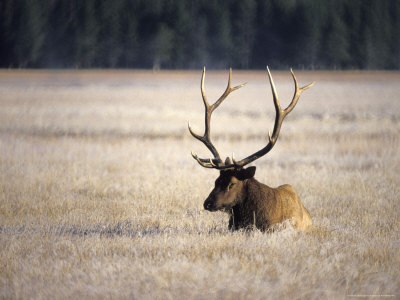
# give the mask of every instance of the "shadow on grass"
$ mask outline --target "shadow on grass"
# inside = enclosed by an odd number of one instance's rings
[[[0,225],[0,235],[21,235],[32,234],[62,236],[93,237],[102,237],[106,238],[125,237],[130,238],[152,236],[172,235],[183,234],[192,234],[196,235],[203,234],[230,234],[229,230],[216,227],[200,229],[181,227],[170,227],[150,226],[144,227],[129,221],[122,221],[115,224],[100,224],[78,225],[63,224],[53,225],[24,225],[18,226]]]

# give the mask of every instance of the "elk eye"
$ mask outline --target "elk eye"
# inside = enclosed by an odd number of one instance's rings
[[[236,183],[229,183],[228,188],[226,189],[230,190],[235,184]]]

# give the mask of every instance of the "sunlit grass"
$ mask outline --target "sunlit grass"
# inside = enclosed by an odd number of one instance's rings
[[[311,232],[300,234],[289,227],[271,234],[227,231],[228,216],[221,212],[212,213],[202,210],[202,204],[219,172],[202,168],[189,156],[191,150],[202,156],[210,156],[206,148],[187,133],[187,120],[199,133],[204,128],[203,112],[199,84],[201,72],[65,72],[49,73],[1,71],[0,76],[0,292],[1,298],[48,298],[229,299],[233,298],[260,299],[282,298],[291,299],[340,299],[350,295],[400,295],[400,229],[399,213],[400,209],[400,94],[398,73],[341,73],[295,72],[301,85],[316,79],[316,85],[302,95],[296,108],[284,122],[279,140],[271,153],[256,162],[258,180],[272,186],[288,183],[294,186],[311,215],[315,226]],[[265,72],[233,72],[233,85],[248,81],[248,86],[232,94],[214,114],[212,132],[221,154],[240,158],[257,150],[266,143],[268,130],[273,126],[273,106]],[[227,73],[211,71],[206,80],[206,90],[210,100],[218,97],[225,88]],[[273,72],[282,104],[289,103],[293,88],[289,72]]]

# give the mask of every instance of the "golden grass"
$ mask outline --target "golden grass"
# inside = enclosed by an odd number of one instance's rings
[[[0,75],[0,296],[7,299],[123,298],[132,299],[322,299],[340,299],[363,295],[372,298],[383,295],[393,298],[400,298],[400,217],[400,88],[400,74],[395,72],[295,72],[301,85],[316,79],[316,85],[302,95],[296,108],[284,122],[279,141],[271,153],[257,161],[256,178],[272,187],[288,182],[295,187],[312,216],[315,227],[311,232],[299,234],[290,227],[270,234],[255,232],[228,232],[228,215],[203,211],[202,205],[218,173],[201,168],[190,156],[191,149],[201,156],[210,156],[204,146],[187,133],[187,120],[197,132],[203,131],[203,108],[199,86],[201,72],[95,71],[3,71]],[[249,81],[246,87],[232,94],[215,113],[212,132],[221,154],[240,158],[257,150],[265,143],[268,130],[273,126],[274,110],[265,72],[234,72],[233,85]],[[206,88],[209,99],[217,98],[226,85],[227,72],[207,72]],[[272,72],[283,104],[288,104],[294,86],[288,72]]]

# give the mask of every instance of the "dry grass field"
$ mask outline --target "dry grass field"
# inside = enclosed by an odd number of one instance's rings
[[[190,136],[187,130],[187,120],[198,133],[204,126],[203,106],[200,93],[201,70],[193,72],[109,71],[35,71],[1,70],[0,75],[0,299],[333,299],[400,298],[400,72],[295,72],[301,86],[316,80],[315,86],[303,93],[296,107],[283,124],[279,141],[269,154],[255,162],[258,180],[272,186],[288,183],[294,186],[313,218],[314,228],[310,233],[298,233],[290,227],[269,234],[228,230],[228,216],[221,212],[211,213],[203,210],[202,203],[212,188],[218,171],[201,168],[190,155],[191,149],[203,157],[211,156],[205,146]],[[212,135],[221,155],[241,158],[259,149],[266,143],[268,131],[273,129],[274,109],[266,71],[244,72],[233,70],[233,86],[248,81],[248,86],[235,92],[215,111],[212,122]],[[228,72],[207,71],[205,86],[209,101],[217,98],[225,89]],[[288,104],[294,89],[289,71],[272,71],[283,106]]]

